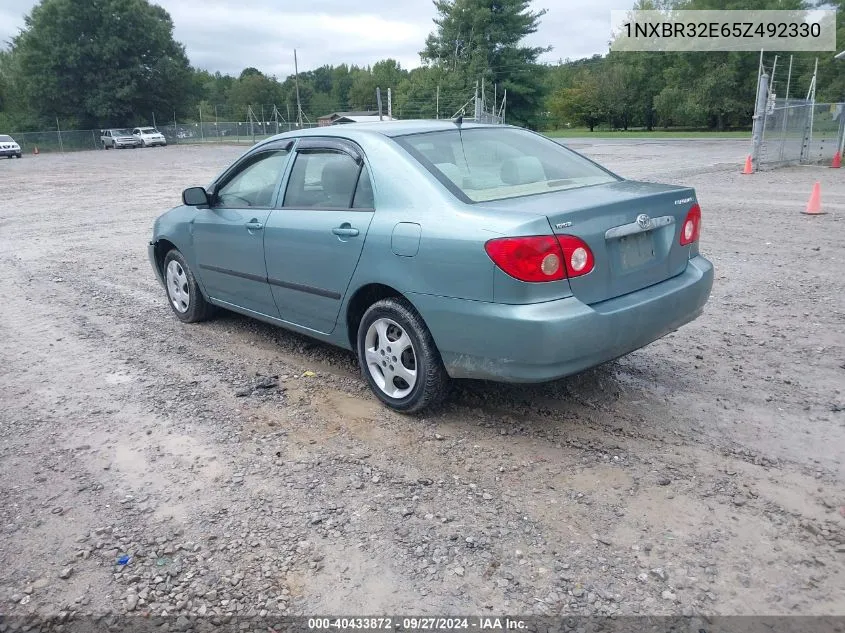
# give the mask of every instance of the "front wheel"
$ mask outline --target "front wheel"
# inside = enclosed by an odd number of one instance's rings
[[[415,413],[444,401],[448,391],[449,379],[433,339],[423,320],[410,303],[403,298],[387,298],[374,303],[363,316],[357,334],[357,348],[360,367],[365,379],[376,396],[389,407],[402,413]]]
[[[213,306],[207,302],[200,289],[193,274],[184,257],[178,250],[173,249],[167,253],[163,265],[163,270],[168,302],[175,315],[182,321],[188,323],[199,322],[207,319],[213,314]]]

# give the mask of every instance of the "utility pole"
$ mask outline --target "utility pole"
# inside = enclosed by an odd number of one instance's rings
[[[387,94],[388,99],[387,104],[387,110],[388,120],[392,120],[392,90],[389,86]]]
[[[297,104],[297,125],[300,129],[302,126],[302,112],[300,99],[300,95],[298,85],[298,65],[297,58],[296,49],[294,49],[295,73],[295,84]]]
[[[204,143],[204,128],[202,118],[202,105],[198,106],[199,116],[199,122],[201,135],[201,139]]]
[[[480,104],[479,99],[479,83],[477,80],[476,82],[474,100],[474,120],[477,122],[479,118],[479,108]]]
[[[482,117],[486,118],[485,95],[485,80],[482,75],[481,86],[481,105]]]
[[[436,90],[436,118],[439,119],[439,106],[440,90],[440,86],[438,83]]]
[[[380,87],[377,87],[376,91],[377,103],[379,118],[380,122],[382,119],[382,103]]]

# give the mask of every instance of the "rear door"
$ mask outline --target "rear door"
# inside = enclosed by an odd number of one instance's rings
[[[201,277],[209,295],[214,298],[257,313],[278,317],[278,311],[268,282],[263,247],[265,227],[272,208],[276,202],[280,186],[290,155],[291,142],[271,145],[244,158],[225,174],[214,188],[211,208],[199,209],[193,223],[194,246]]]
[[[329,333],[334,329],[342,302],[359,259],[374,211],[375,203],[369,171],[360,149],[351,142],[340,139],[307,138],[300,140],[285,191],[282,206],[271,213],[265,230],[264,245],[268,281],[282,319],[319,332]]]

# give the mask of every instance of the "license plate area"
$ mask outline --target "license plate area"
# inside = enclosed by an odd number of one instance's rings
[[[647,231],[641,233],[620,237],[618,241],[618,249],[621,269],[626,271],[640,267],[653,261],[656,257],[654,239],[652,231]]]

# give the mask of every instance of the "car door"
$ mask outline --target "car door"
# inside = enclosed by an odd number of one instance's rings
[[[282,206],[271,213],[267,223],[264,245],[268,279],[282,319],[319,332],[328,333],[334,329],[342,301],[359,259],[374,211],[374,195],[368,168],[358,147],[350,142],[340,139],[305,138],[299,142],[285,190]]]
[[[278,312],[267,278],[263,246],[265,224],[279,193],[279,189],[290,155],[291,141],[281,144],[274,144],[248,155],[229,169],[211,189],[211,207],[199,210],[192,223],[194,244],[198,268],[205,288],[210,297],[256,313],[278,317]]]

